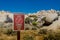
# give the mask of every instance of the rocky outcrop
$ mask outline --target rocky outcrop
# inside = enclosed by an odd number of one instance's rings
[[[47,10],[49,11],[42,10],[44,11],[40,11],[38,14],[42,16],[45,16],[46,17],[45,21],[47,22],[51,22],[58,17],[58,15],[56,11],[54,10]]]
[[[9,12],[4,11],[0,11],[0,22],[4,22],[6,20],[6,16],[9,15],[9,16],[13,21],[13,14]]]
[[[60,24],[60,16],[59,16],[60,12],[52,9],[51,10],[42,10],[42,11],[39,11],[36,13],[35,14],[32,14],[32,15],[36,15],[37,16],[37,21],[36,22],[37,22],[37,26],[41,27],[42,26],[42,29],[46,28],[46,29],[53,29],[53,30],[59,28],[59,24]],[[28,15],[29,18],[29,15]],[[31,15],[31,14],[30,14]]]

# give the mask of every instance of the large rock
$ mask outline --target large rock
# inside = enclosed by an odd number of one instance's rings
[[[55,30],[60,29],[60,17],[59,15],[58,20],[55,21],[50,25],[48,30],[52,30],[57,31]]]
[[[51,22],[57,18],[58,16],[57,12],[54,10],[50,10],[46,11],[44,10],[40,12],[37,14],[42,15],[46,17],[45,21],[47,22]]]
[[[6,16],[9,15],[9,16],[13,21],[13,14],[9,12],[1,11],[0,12],[0,22],[4,22],[6,20]]]

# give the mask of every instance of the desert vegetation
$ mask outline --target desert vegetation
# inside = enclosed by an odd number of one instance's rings
[[[17,32],[16,31],[12,31],[14,30],[10,27],[13,25],[8,26],[4,25],[6,26],[0,25],[0,40],[17,40]]]
[[[52,9],[53,10],[43,10],[38,12],[34,14],[29,14],[25,15],[25,19],[24,30],[21,30],[20,35],[20,39],[23,40],[60,40],[60,12]],[[11,23],[10,24],[8,20],[8,23],[2,22],[0,22],[0,40],[17,40],[17,32],[15,31],[13,31],[13,22]],[[4,19],[3,21],[5,21]],[[6,15],[6,14],[5,13],[5,15]],[[10,14],[9,13],[9,15],[10,15]],[[1,21],[1,20],[0,19],[0,21]]]
[[[60,40],[60,15],[59,14],[60,14],[60,12],[57,11],[52,9],[52,10],[42,10],[43,11],[37,12],[36,14],[29,14],[29,15],[28,14],[26,18],[28,18],[29,17],[30,19],[28,19],[33,21],[30,21],[28,24],[27,23],[25,23],[25,28],[28,28],[26,31],[24,31],[25,32],[28,34],[28,32],[33,31],[33,32],[31,32],[32,34],[29,34],[30,35],[34,34],[35,37],[33,37],[38,39],[31,39],[31,40]],[[34,34],[35,31],[34,30],[36,30],[37,32],[36,32],[37,34]],[[28,27],[26,25],[28,25]],[[28,32],[26,32],[28,30]],[[26,19],[25,19],[27,21]],[[29,30],[31,30],[29,31]],[[21,33],[22,33],[22,32]],[[24,36],[24,35],[23,35]],[[39,38],[40,38],[40,39]]]

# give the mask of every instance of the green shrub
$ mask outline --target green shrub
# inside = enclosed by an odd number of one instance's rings
[[[10,29],[6,30],[7,31],[3,34],[12,35],[16,35],[17,34],[16,31],[11,30],[13,29]]]
[[[35,22],[32,22],[32,25],[37,26],[37,22],[33,21]]]
[[[25,20],[25,23],[29,24],[31,24],[29,23],[33,21],[29,18],[31,17],[27,17]]]

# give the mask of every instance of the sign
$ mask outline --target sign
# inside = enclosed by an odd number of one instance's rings
[[[24,30],[24,14],[14,14],[14,30]]]

